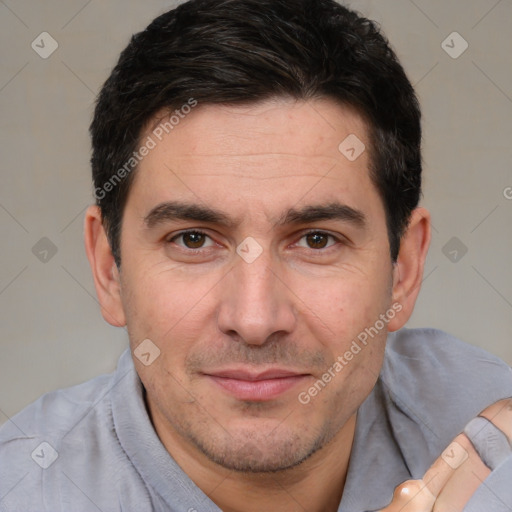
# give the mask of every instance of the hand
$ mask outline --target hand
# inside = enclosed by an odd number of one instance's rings
[[[506,399],[491,405],[467,425],[463,433],[459,434],[432,465],[420,480],[408,480],[396,488],[391,504],[379,512],[462,512],[465,506],[481,483],[503,459],[512,454],[512,399]],[[502,435],[495,429],[501,430]]]

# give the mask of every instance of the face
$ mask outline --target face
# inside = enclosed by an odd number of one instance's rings
[[[358,115],[327,100],[300,102],[277,100],[241,107],[199,105],[151,150],[139,165],[124,212],[121,239],[121,299],[133,351],[148,338],[152,362],[146,366],[134,356],[135,365],[146,390],[149,410],[157,432],[172,445],[179,445],[229,469],[258,472],[286,469],[301,463],[338,436],[372,388],[380,370],[387,331],[382,320],[392,305],[392,270],[383,204],[369,176],[368,150],[354,160],[354,152],[338,150],[341,143],[352,133],[369,148],[367,129]]]

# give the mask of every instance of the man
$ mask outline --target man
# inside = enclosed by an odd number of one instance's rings
[[[70,389],[50,393],[12,419],[0,432],[0,507],[4,510],[164,510],[196,512],[312,511],[435,510],[509,510],[512,468],[510,420],[512,385],[511,369],[494,357],[435,329],[405,330],[419,292],[430,235],[430,214],[418,205],[421,190],[420,113],[414,91],[390,47],[372,23],[331,0],[192,0],[157,18],[145,31],[133,37],[100,93],[91,130],[93,146],[92,167],[97,204],[88,209],[85,220],[85,244],[104,318],[114,326],[127,326],[130,343],[115,372]]]

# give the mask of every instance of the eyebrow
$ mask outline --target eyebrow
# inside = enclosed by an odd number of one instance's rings
[[[293,208],[287,211],[277,223],[281,225],[292,224],[306,224],[326,220],[337,220],[347,222],[353,224],[357,227],[361,228],[365,228],[367,224],[366,215],[361,211],[353,208],[347,205],[336,202],[332,202],[325,205],[310,205],[297,210]]]
[[[160,204],[153,208],[144,218],[144,223],[147,229],[152,229],[159,225],[176,220],[194,221],[220,225],[230,228],[236,227],[237,221],[222,211],[201,205],[176,201],[168,201]],[[277,220],[276,225],[301,224],[308,224],[325,220],[337,220],[350,223],[357,227],[362,229],[366,227],[367,221],[365,214],[361,211],[339,202],[332,202],[327,204],[309,205],[299,209],[292,208],[287,211]]]
[[[159,204],[148,213],[144,218],[144,223],[147,228],[151,229],[161,224],[176,220],[186,220],[204,222],[214,224],[224,225],[227,227],[233,227],[235,223],[231,220],[229,216],[222,212],[211,208],[194,204],[186,203],[175,201],[170,201]]]

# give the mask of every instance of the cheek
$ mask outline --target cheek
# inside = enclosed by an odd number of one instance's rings
[[[132,351],[144,340],[148,339],[158,347],[159,355],[149,366],[137,363],[137,371],[152,399],[159,403],[161,407],[171,396],[174,401],[186,403],[191,400],[187,385],[186,364],[187,357],[204,333],[205,325],[211,318],[211,308],[214,292],[211,286],[194,286],[190,279],[186,282],[175,279],[170,272],[141,272],[132,274],[131,283],[125,283],[128,332]]]
[[[172,348],[171,352],[176,356],[195,339],[211,312],[211,306],[216,294],[215,280],[204,276],[197,280],[188,276],[182,279],[172,270],[155,267],[149,270],[139,267],[132,272],[126,272],[131,278],[123,282],[123,299],[131,341],[134,345],[140,340],[147,338],[151,339],[165,355]]]
[[[304,280],[296,285],[301,286],[300,298],[304,297],[302,307],[305,321],[310,324],[310,328],[316,331],[319,338],[324,340],[324,344],[328,344],[337,355],[344,352],[346,344],[356,337],[367,328],[371,327],[388,308],[390,299],[389,276],[383,279],[384,273],[371,279],[366,275],[349,276],[345,274],[341,276],[325,279],[319,286],[319,281],[309,283]]]

